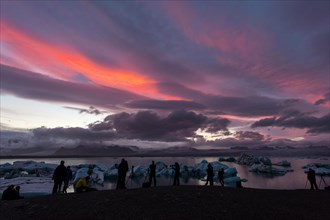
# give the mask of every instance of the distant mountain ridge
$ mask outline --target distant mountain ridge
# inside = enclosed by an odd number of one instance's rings
[[[223,149],[219,148],[215,149],[201,149],[185,146],[176,146],[165,148],[141,148],[134,146],[117,145],[113,144],[108,146],[100,145],[79,145],[75,147],[63,147],[56,149],[52,148],[38,147],[22,149],[0,149],[0,158],[34,158],[41,157],[48,158],[93,157],[185,157],[189,156],[194,157],[213,156],[217,157],[230,156],[238,156],[242,153],[250,153],[259,156],[326,156],[330,157],[330,147],[314,147],[296,148],[288,146],[284,147],[266,147],[252,148],[236,146],[229,149]]]
[[[80,145],[74,148],[67,148],[61,147],[58,151],[54,152],[52,156],[113,156],[126,155],[130,155],[136,153],[139,149],[138,147],[132,146],[129,147],[125,146],[112,145],[110,146],[96,146],[92,147],[88,146]]]

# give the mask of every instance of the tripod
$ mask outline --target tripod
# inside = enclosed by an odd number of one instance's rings
[[[130,184],[132,188],[132,180],[134,177],[135,176],[134,171],[134,166],[132,166],[131,172],[126,181],[125,185],[127,185],[127,184],[130,178],[131,182],[131,184]]]
[[[323,173],[320,177],[319,188],[321,188],[321,183],[323,182],[324,183],[324,187],[325,187],[327,186],[326,182],[323,177],[324,175]]]

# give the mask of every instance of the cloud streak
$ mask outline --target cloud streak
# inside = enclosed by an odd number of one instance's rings
[[[69,103],[74,103],[101,106],[105,108],[111,108],[111,106],[119,104],[135,99],[143,99],[144,97],[133,93],[109,87],[102,86],[94,84],[87,84],[75,83],[56,79],[40,74],[11,67],[4,65],[0,65],[2,81],[1,90],[6,93],[13,94],[20,97],[38,100]]]
[[[330,114],[328,114],[318,118],[319,117],[310,116],[302,113],[296,112],[292,113],[289,113],[285,115],[279,117],[265,118],[258,121],[257,121],[251,125],[252,128],[263,127],[269,127],[273,126],[287,128],[292,128],[307,129],[307,133],[315,134],[324,133],[330,133]]]

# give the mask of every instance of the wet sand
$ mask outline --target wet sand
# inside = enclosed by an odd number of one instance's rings
[[[322,190],[317,191],[303,190],[275,190],[253,189],[244,188],[240,189],[215,186],[211,187],[199,186],[189,186],[171,187],[168,186],[143,189],[110,190],[78,194],[75,193],[44,196],[12,201],[0,201],[0,219],[81,219],[176,219],[298,219],[330,219],[330,192]]]

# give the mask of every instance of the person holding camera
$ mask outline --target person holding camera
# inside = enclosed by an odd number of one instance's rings
[[[318,189],[318,187],[316,181],[315,171],[313,169],[309,168],[309,170],[307,174],[307,179],[309,180],[311,187],[311,188],[309,189],[314,190],[314,186],[317,191]]]

